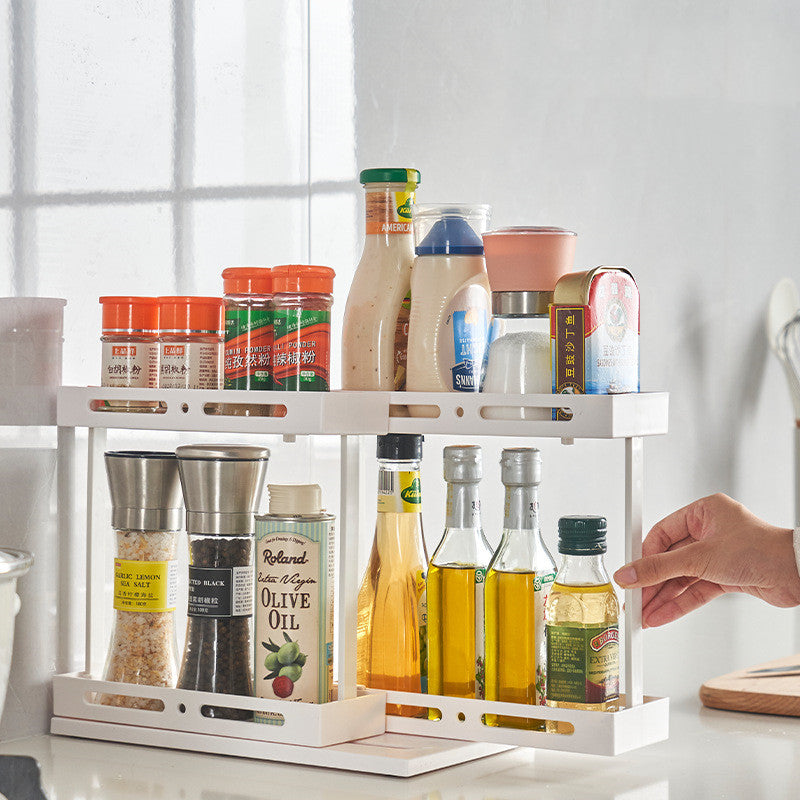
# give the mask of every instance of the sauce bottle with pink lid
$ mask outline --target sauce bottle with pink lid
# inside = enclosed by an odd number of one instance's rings
[[[407,390],[427,392],[478,392],[490,317],[490,291],[481,236],[488,226],[491,208],[486,205],[416,205],[412,210],[416,255],[411,276],[412,305],[409,324]],[[431,411],[424,406],[409,406],[411,416],[425,416]]]

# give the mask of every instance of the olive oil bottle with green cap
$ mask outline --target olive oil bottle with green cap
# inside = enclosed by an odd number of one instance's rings
[[[485,591],[486,615],[486,699],[533,705],[545,705],[546,649],[544,631],[544,611],[546,599],[555,575],[555,564],[542,539],[539,524],[538,487],[541,481],[541,453],[535,448],[513,448],[502,450],[501,475],[505,488],[504,530],[500,544],[489,566]],[[531,718],[486,714],[486,725],[538,730],[545,730],[544,720],[536,719],[532,710]]]
[[[546,605],[548,671],[547,676],[547,705],[556,707],[604,711],[613,711],[619,708],[619,604],[604,565],[603,555],[606,551],[606,519],[598,516],[566,516],[559,520],[559,551],[562,561]]]

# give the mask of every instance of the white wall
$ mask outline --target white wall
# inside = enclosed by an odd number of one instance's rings
[[[439,0],[435,3],[268,0],[142,2],[0,0],[0,293],[66,296],[65,382],[87,384],[98,379],[99,293],[220,293],[224,266],[305,261],[332,265],[338,273],[334,321],[339,324],[362,233],[358,169],[380,165],[414,166],[422,170],[421,200],[482,201],[494,205],[494,224],[557,224],[579,232],[577,267],[622,263],[634,269],[642,292],[642,387],[671,391],[670,435],[646,443],[647,523],[711,490],[728,491],[777,524],[791,523],[791,411],[782,377],[762,335],[765,301],[772,284],[785,273],[800,278],[796,147],[800,12],[792,2],[674,3]],[[746,598],[727,597],[666,630],[647,633],[649,691],[691,693],[707,677],[797,648],[795,612],[773,610]],[[622,444],[586,442],[568,448],[546,440],[542,514],[551,550],[557,516],[572,512],[606,513],[617,532],[622,526]],[[39,660],[21,645],[53,610],[39,573],[21,585],[29,615],[20,619],[15,680],[21,697],[55,656],[45,635]],[[294,451],[278,444],[270,473],[320,481],[332,508],[337,506],[336,444],[320,440]],[[423,476],[429,551],[434,548],[442,522],[441,440],[428,437]],[[500,535],[499,441],[486,445],[485,524],[493,544]],[[46,718],[40,691],[26,723],[24,710],[4,722],[3,736],[35,732]],[[30,548],[46,552],[57,534],[53,525],[31,527]],[[608,554],[611,567],[622,561],[619,533]],[[134,436],[120,439],[127,446],[151,444]],[[363,531],[362,564],[371,533]]]

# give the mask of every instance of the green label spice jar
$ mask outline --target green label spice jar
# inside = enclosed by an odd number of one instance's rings
[[[273,348],[273,388],[277,390],[298,391],[328,391],[330,387],[330,313],[332,298],[334,271],[327,267],[303,265],[281,265],[273,268],[274,335]]]

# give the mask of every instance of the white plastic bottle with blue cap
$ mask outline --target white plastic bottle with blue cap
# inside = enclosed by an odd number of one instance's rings
[[[412,210],[415,245],[415,257],[411,277],[412,302],[409,329],[406,390],[411,391],[434,392],[475,392],[479,390],[481,368],[486,347],[491,313],[490,290],[486,269],[481,235],[489,226],[490,207],[486,205],[415,205]],[[428,406],[410,405],[411,416],[429,416],[433,409]]]

